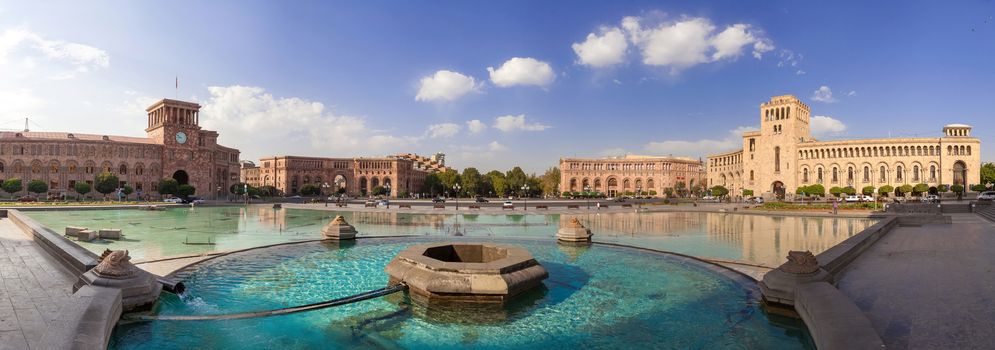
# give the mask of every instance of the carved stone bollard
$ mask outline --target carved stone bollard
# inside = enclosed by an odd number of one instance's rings
[[[100,259],[100,263],[95,267],[82,275],[77,283],[76,289],[86,285],[120,289],[122,293],[122,307],[125,312],[132,311],[141,311],[151,309],[159,297],[162,287],[155,275],[140,269],[131,263],[127,250],[114,251],[106,250]]]
[[[337,240],[354,240],[357,233],[355,227],[347,223],[343,217],[341,215],[337,216],[322,229],[322,234],[326,239]]]
[[[556,235],[557,240],[561,242],[567,242],[571,243],[582,242],[590,242],[592,235],[591,230],[584,227],[577,218],[573,218],[566,224],[561,226]]]
[[[817,282],[831,282],[832,276],[821,267],[813,253],[809,251],[790,251],[787,257],[788,261],[777,268],[766,273],[759,284],[764,300],[773,303],[793,306],[795,299],[795,290],[797,286],[808,283]]]

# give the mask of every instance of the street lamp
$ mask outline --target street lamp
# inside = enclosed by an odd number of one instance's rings
[[[217,188],[217,193],[216,200],[218,200],[220,199],[220,195],[222,190],[222,188],[223,187],[219,186]]]
[[[585,186],[584,188],[585,194],[586,204],[588,211],[590,208],[590,195],[591,195],[589,186]]]
[[[456,205],[456,209],[458,212],[459,208],[459,192],[461,188],[459,184],[457,183],[458,184],[454,184],[453,188],[455,192]]]
[[[324,201],[324,206],[327,207],[328,205],[328,199],[325,195],[325,193],[330,186],[327,182],[323,182],[321,186],[322,190],[320,195],[323,197]]]
[[[642,187],[640,186],[636,186],[636,192],[637,210],[640,209],[641,209],[641,202],[640,198],[642,195]]]
[[[529,188],[528,184],[524,184],[521,189],[523,190],[523,192],[525,200],[524,206],[524,210],[527,211],[527,206],[528,192]]]

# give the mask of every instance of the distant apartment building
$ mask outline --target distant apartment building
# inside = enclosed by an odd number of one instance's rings
[[[564,158],[560,160],[560,170],[561,174],[560,191],[579,192],[591,191],[613,196],[621,195],[626,193],[655,192],[655,196],[663,196],[666,188],[675,188],[680,183],[687,189],[704,183],[706,176],[702,162],[691,158],[667,156],[648,156],[629,155],[622,157],[596,158]]]
[[[257,164],[242,164],[242,178],[251,186],[272,186],[285,194],[297,194],[304,185],[313,184],[322,188],[322,194],[338,193],[341,188],[347,194],[353,196],[365,196],[372,193],[375,187],[389,188],[390,196],[394,197],[402,193],[416,193],[421,187],[429,173],[446,170],[444,163],[434,162],[430,159],[411,154],[404,154],[391,156],[370,158],[359,157],[353,158],[337,158],[292,156],[288,155],[261,158]]]

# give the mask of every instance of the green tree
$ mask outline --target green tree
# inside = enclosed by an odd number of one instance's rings
[[[505,174],[496,170],[494,170],[487,173],[486,177],[490,179],[490,182],[494,192],[497,196],[502,197],[506,196],[508,191],[508,186]]]
[[[798,186],[795,192],[796,195],[802,196],[806,196],[807,194],[807,187],[805,186]]]
[[[246,184],[244,183],[239,182],[234,184],[229,187],[229,193],[237,195],[241,195],[245,194],[246,188]]]
[[[541,179],[533,174],[527,177],[526,182],[527,187],[528,185],[528,191],[523,194],[532,197],[540,196],[543,192]]]
[[[464,192],[471,196],[482,195],[482,176],[476,168],[472,167],[469,167],[464,169],[460,177],[460,182]]]
[[[874,194],[875,187],[873,186],[866,186],[862,188],[862,194],[869,196]]]
[[[742,192],[742,196],[746,197],[753,196],[754,193],[753,190],[747,189],[743,189]]]
[[[82,181],[79,181],[74,184],[73,189],[77,194],[84,195],[84,196],[92,191],[92,187],[91,185],[87,183]]]
[[[107,171],[104,171],[96,175],[94,183],[94,189],[99,193],[103,194],[106,199],[106,195],[116,191],[119,185],[119,178],[112,173]]]
[[[663,189],[663,191],[665,195],[665,197],[673,197],[674,193],[674,189],[671,187],[667,187]]]
[[[122,187],[122,192],[126,198],[134,192],[134,189],[130,186],[126,185]]]
[[[885,197],[889,196],[887,195],[893,191],[894,191],[894,187],[889,185],[883,185],[885,186],[881,186],[878,190],[878,192],[881,196]]]
[[[981,184],[976,184],[971,186],[971,190],[975,192],[982,192],[986,190],[986,189],[985,185]]]
[[[830,189],[830,193],[835,197],[840,197],[840,194],[843,193],[843,189],[841,187],[835,186],[831,188]]]
[[[372,190],[372,195],[375,196],[384,196],[389,195],[388,191],[385,187],[381,186],[375,186]]]
[[[273,186],[267,185],[266,186],[262,186],[257,189],[259,195],[266,197],[271,197],[279,195],[280,191]],[[178,185],[176,191],[172,194],[178,193]],[[250,193],[251,195],[252,188],[250,188]]]
[[[4,181],[2,186],[4,191],[12,195],[12,199],[14,194],[23,190],[23,185],[21,179],[14,177],[16,178],[11,178]]]
[[[445,193],[454,193],[454,185],[460,182],[459,175],[454,169],[448,169],[444,171],[437,173],[438,176]]]
[[[161,195],[178,195],[178,189],[179,185],[176,179],[170,178],[164,178],[159,181],[157,188],[157,192]]]
[[[849,186],[842,188],[843,193],[851,196],[856,194],[856,189],[853,187]]]
[[[950,187],[950,191],[951,191],[960,195],[964,192],[964,186],[960,184],[955,184],[951,186]]]
[[[948,192],[950,188],[948,185],[942,185],[942,184],[937,186],[937,192],[942,194]]]
[[[48,185],[45,181],[39,180],[31,180],[28,184],[27,188],[29,192],[39,195],[48,191]]]
[[[929,187],[928,185],[924,183],[920,183],[920,184],[915,185],[912,189],[913,194],[919,196],[929,191]]]
[[[807,186],[804,192],[810,195],[821,197],[824,197],[826,193],[825,188],[823,185],[819,184],[812,184],[814,185]]]
[[[177,195],[181,196],[182,197],[188,197],[195,194],[197,189],[193,186],[188,184],[182,184],[184,185],[179,185],[177,189]]]
[[[980,172],[981,172],[980,176],[980,180],[981,184],[986,185],[990,183],[995,184],[995,163],[990,162],[982,164]]]
[[[443,186],[438,173],[428,173],[422,185],[421,192],[431,194],[429,195],[434,196],[438,193],[443,193]]]
[[[561,174],[559,167],[551,167],[542,175],[541,180],[541,185],[543,194],[548,195],[555,195],[559,188]]]
[[[508,171],[506,175],[507,187],[507,191],[521,195],[522,195],[521,190],[522,186],[526,184],[527,179],[527,175],[525,173],[520,167],[516,166],[512,170]]]
[[[711,194],[714,196],[718,197],[722,197],[728,194],[729,193],[728,189],[723,186],[715,186],[711,188]]]
[[[319,195],[321,190],[320,186],[314,183],[309,183],[302,185],[299,191],[302,196],[312,196]]]
[[[683,181],[679,181],[675,183],[674,190],[677,196],[680,197],[685,197],[687,194],[687,189],[686,185]]]
[[[910,184],[906,184],[901,186],[896,190],[900,191],[903,196],[912,192],[914,188]],[[898,192],[896,192],[897,196]]]
[[[658,193],[654,190],[650,190],[649,192],[648,190],[648,194],[649,196],[653,196],[655,197]]]

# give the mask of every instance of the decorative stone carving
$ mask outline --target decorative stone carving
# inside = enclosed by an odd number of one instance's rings
[[[527,250],[513,246],[485,243],[436,243],[416,245],[408,248],[399,253],[385,268],[389,276],[389,284],[405,282],[409,288],[409,294],[413,300],[426,304],[437,302],[454,302],[498,304],[507,302],[511,298],[527,290],[540,286],[549,273],[537,262]]]
[[[337,216],[322,229],[322,235],[328,239],[337,240],[350,240],[355,239],[357,232],[354,226],[347,223],[343,217],[340,215]]]
[[[818,262],[815,257],[814,254],[809,251],[789,251],[787,258],[788,262],[778,267],[785,272],[796,274],[806,274],[815,272],[820,268]]]
[[[770,303],[793,306],[795,298],[795,289],[802,284],[817,282],[831,282],[832,276],[820,266],[815,256],[809,251],[790,251],[786,262],[779,267],[766,273],[759,284],[764,300]]]
[[[157,300],[162,289],[162,284],[158,282],[158,277],[137,267],[130,262],[130,258],[127,251],[115,251],[105,250],[97,266],[83,274],[75,285],[75,290],[85,285],[120,289],[122,293],[122,306],[125,312],[130,311],[137,311],[150,309]]]
[[[591,231],[583,226],[577,218],[573,218],[568,222],[561,226],[556,235],[558,241],[563,242],[590,242],[592,235]]]

